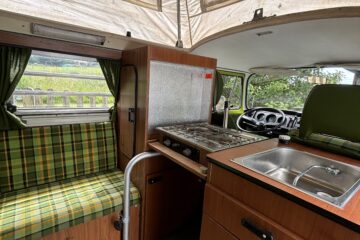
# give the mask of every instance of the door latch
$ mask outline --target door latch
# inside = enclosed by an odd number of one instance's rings
[[[135,119],[136,121],[135,116],[135,108],[129,108],[128,111],[128,121],[132,123],[135,123]]]

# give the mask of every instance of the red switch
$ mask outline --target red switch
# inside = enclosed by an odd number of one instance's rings
[[[213,74],[211,73],[206,73],[205,75],[205,79],[212,79],[213,78]]]

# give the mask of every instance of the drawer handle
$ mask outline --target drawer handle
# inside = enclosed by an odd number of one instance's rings
[[[274,239],[271,233],[266,231],[264,231],[260,229],[254,225],[248,220],[246,219],[242,219],[241,222],[242,225],[257,236],[261,239],[268,240],[272,240]]]

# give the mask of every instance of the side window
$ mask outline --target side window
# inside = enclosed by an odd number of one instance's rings
[[[201,0],[200,3],[202,11],[205,12],[211,11],[216,9],[224,7],[241,1],[243,0]]]
[[[162,0],[124,0],[126,1],[139,6],[147,8],[161,12],[162,10]]]
[[[114,103],[114,98],[110,92],[99,64],[95,58],[91,58],[72,55],[38,51],[33,51],[25,71],[11,99],[12,103],[17,106],[17,110],[16,114],[22,117],[33,115],[44,115],[73,114],[85,113],[88,114],[102,112],[108,119],[109,115],[108,110]]]
[[[222,93],[219,101],[217,105],[216,106],[216,111],[220,111],[224,109],[224,103],[227,99],[229,101],[231,110],[232,109],[240,109],[242,105],[242,90],[243,84],[244,74],[242,73],[223,71],[219,71],[222,76],[223,82],[224,80],[224,85]]]

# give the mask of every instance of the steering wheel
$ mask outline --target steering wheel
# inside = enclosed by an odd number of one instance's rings
[[[237,118],[236,124],[239,130],[246,132],[253,133],[267,133],[277,129],[286,122],[286,118],[285,114],[282,110],[274,108],[264,107],[255,107],[257,108],[252,108],[247,110],[241,115]],[[277,113],[281,114],[282,120],[281,122],[271,123],[266,123],[262,122],[255,118],[256,112],[259,111],[265,111]],[[250,128],[250,130],[245,128],[245,126],[249,128]]]

